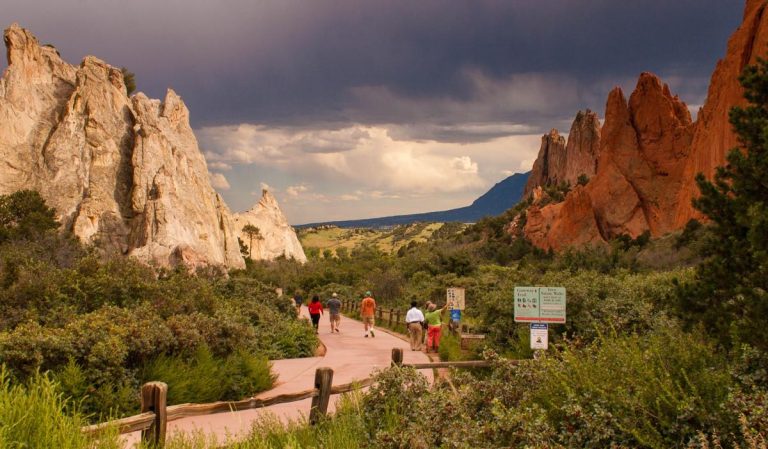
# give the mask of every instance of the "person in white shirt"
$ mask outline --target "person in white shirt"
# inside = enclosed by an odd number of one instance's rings
[[[406,314],[405,319],[409,333],[411,350],[413,351],[417,351],[421,350],[422,342],[423,323],[425,319],[423,313],[417,307],[417,301],[411,301],[411,307]]]

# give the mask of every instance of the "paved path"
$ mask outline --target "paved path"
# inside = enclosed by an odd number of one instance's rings
[[[340,328],[341,333],[331,334],[327,313],[320,320],[319,336],[327,349],[326,355],[322,357],[277,360],[273,361],[273,370],[278,376],[275,388],[255,396],[264,397],[296,392],[313,388],[315,372],[318,367],[331,367],[334,371],[333,385],[339,385],[367,378],[375,371],[389,366],[391,361],[391,350],[395,347],[403,348],[405,363],[415,363],[430,362],[424,352],[410,351],[408,343],[399,338],[382,331],[375,331],[375,338],[364,338],[363,324],[358,321],[342,316]],[[284,422],[296,420],[308,415],[311,403],[311,398],[287,404],[281,404],[261,409],[211,415],[182,419],[168,424],[169,436],[179,432],[201,431],[207,434],[215,434],[221,441],[228,437],[243,437],[247,435],[253,421],[267,412],[275,414]],[[138,432],[128,436],[127,440],[129,444],[138,441]],[[339,396],[333,396],[328,411],[333,411]],[[422,370],[424,374],[431,377],[431,370]],[[302,310],[302,315],[308,317],[306,306]]]

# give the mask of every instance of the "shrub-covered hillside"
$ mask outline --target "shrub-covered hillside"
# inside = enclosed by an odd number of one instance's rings
[[[290,301],[276,297],[274,289],[255,280],[238,276],[225,277],[217,273],[190,274],[184,270],[158,271],[126,258],[106,260],[70,237],[57,233],[53,213],[35,192],[23,191],[0,197],[0,360],[13,382],[23,382],[38,373],[48,372],[57,381],[62,392],[80,402],[82,411],[98,420],[107,414],[120,415],[138,410],[137,388],[145,381],[162,380],[169,383],[171,401],[205,402],[223,399],[239,399],[270,387],[273,382],[267,359],[312,355],[317,340],[307,325],[297,320]]]

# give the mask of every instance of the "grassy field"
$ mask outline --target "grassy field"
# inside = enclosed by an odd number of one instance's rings
[[[417,223],[413,224],[398,226],[388,229],[352,228],[348,229],[334,227],[315,229],[301,229],[297,234],[305,250],[316,249],[321,254],[326,250],[331,250],[335,255],[337,249],[344,247],[351,251],[356,247],[366,245],[374,246],[386,253],[393,253],[412,242],[425,242],[438,230],[443,227],[444,223]]]

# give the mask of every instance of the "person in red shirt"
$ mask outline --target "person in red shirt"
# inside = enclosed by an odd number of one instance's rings
[[[316,333],[318,333],[318,330],[320,318],[323,313],[323,307],[318,295],[314,295],[311,301],[308,305],[308,307],[312,323]]]
[[[364,337],[368,337],[370,331],[370,337],[376,337],[373,331],[376,303],[372,296],[371,292],[367,291],[365,294],[365,298],[362,300],[360,308],[360,314],[362,319],[364,323],[365,329]]]

